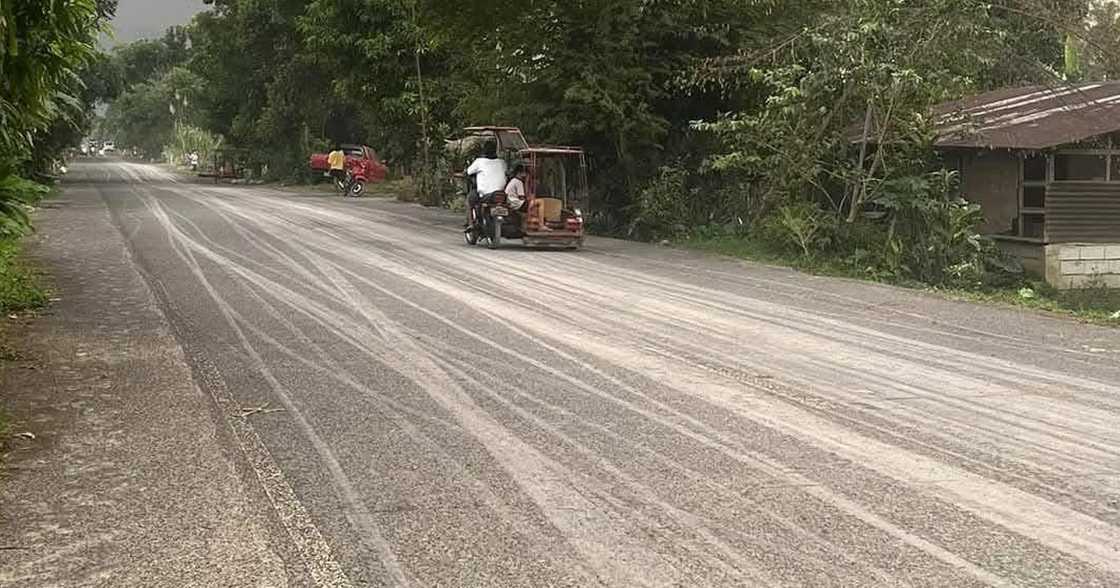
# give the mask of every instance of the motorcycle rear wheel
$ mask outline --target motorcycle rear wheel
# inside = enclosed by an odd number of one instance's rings
[[[503,219],[500,217],[496,217],[492,220],[493,232],[490,238],[490,242],[489,244],[491,249],[497,249],[501,246],[502,234],[502,229]]]

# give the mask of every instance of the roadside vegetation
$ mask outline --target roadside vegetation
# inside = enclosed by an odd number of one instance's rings
[[[47,295],[33,270],[19,259],[20,247],[20,238],[12,236],[4,237],[0,235],[0,314],[1,319],[11,313],[35,309],[47,303]]]
[[[1008,272],[999,279],[979,282],[935,285],[912,279],[900,279],[893,274],[877,272],[872,268],[853,265],[853,260],[830,255],[806,257],[779,242],[770,241],[754,236],[743,236],[701,232],[674,242],[678,246],[751,261],[768,265],[790,267],[809,274],[875,281],[913,289],[919,289],[952,299],[1032,309],[1104,325],[1120,326],[1120,291],[1098,283],[1081,289],[1059,290],[1039,279]]]
[[[1018,268],[975,230],[984,212],[958,197],[957,180],[932,149],[930,107],[948,100],[1001,87],[1114,78],[1120,74],[1120,14],[1115,3],[1098,0],[1009,0],[998,4],[973,0],[698,0],[611,0],[515,2],[500,0],[369,0],[355,4],[322,0],[213,0],[211,10],[160,38],[118,47],[103,63],[99,85],[114,91],[101,134],[152,159],[180,155],[184,128],[214,144],[238,150],[272,180],[305,181],[307,155],[336,141],[373,145],[399,175],[412,177],[422,203],[452,206],[442,141],[467,124],[519,125],[534,142],[582,145],[593,156],[593,225],[600,233],[737,251],[868,279],[971,292],[1018,291],[1031,285]]]
[[[6,313],[37,307],[45,302],[45,296],[30,270],[19,261],[20,239],[31,230],[30,210],[50,190],[45,184],[53,180],[64,150],[77,144],[92,126],[92,105],[100,98],[101,90],[93,70],[99,60],[96,45],[97,36],[116,6],[116,0],[72,0],[64,3],[0,2],[0,136],[0,312]]]
[[[1021,287],[983,290],[962,290],[945,292],[950,296],[963,300],[993,303],[1029,308],[1055,314],[1070,316],[1089,322],[1116,326],[1120,325],[1120,291],[1098,284],[1072,290],[1058,290],[1043,282],[1028,282]]]

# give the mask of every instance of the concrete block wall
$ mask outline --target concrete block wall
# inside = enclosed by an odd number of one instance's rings
[[[1044,246],[1039,243],[1022,241],[1024,240],[1002,238],[998,236],[993,236],[996,244],[1004,253],[1019,260],[1027,273],[1033,276],[1046,277],[1046,258]]]
[[[1113,244],[1054,244],[1046,246],[1046,278],[1049,283],[1060,289],[1078,288],[1101,283],[1114,288],[1120,288],[1120,242]]]

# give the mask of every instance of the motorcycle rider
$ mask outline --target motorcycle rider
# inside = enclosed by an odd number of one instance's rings
[[[497,156],[497,145],[495,141],[488,141],[484,146],[482,157],[476,158],[466,170],[467,177],[475,177],[475,191],[468,196],[469,205],[474,210],[481,201],[503,191],[507,182],[507,169],[506,162]]]
[[[329,174],[338,186],[346,186],[347,180],[345,168],[346,158],[345,153],[339,143],[335,143],[334,148],[328,155]]]

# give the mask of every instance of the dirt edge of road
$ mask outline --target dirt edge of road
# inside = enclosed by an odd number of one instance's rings
[[[139,262],[131,243],[126,243],[132,265],[146,283],[184,355],[198,389],[208,397],[214,421],[221,424],[218,431],[224,448],[237,448],[236,455],[230,455],[249,491],[267,514],[274,532],[291,540],[273,546],[282,551],[291,576],[300,577],[309,584],[320,587],[350,586],[350,581],[333,556],[329,547],[251,423],[252,418],[269,413],[268,407],[244,407],[238,406],[217,369],[201,351],[192,348],[191,327],[176,307],[163,284]],[[120,221],[121,211],[105,199],[113,224],[119,234],[124,235],[125,230]]]
[[[0,364],[0,384],[12,432],[28,434],[9,437],[9,453],[0,487],[0,585],[237,585],[282,586],[303,583],[287,564],[273,519],[244,477],[240,460],[225,448],[223,427],[214,420],[210,400],[197,386],[185,356],[145,280],[141,277],[95,186],[73,187],[50,208],[39,211],[40,231],[28,243],[28,257],[44,270],[58,299],[50,307],[6,330],[5,338],[19,353],[15,360]]]

